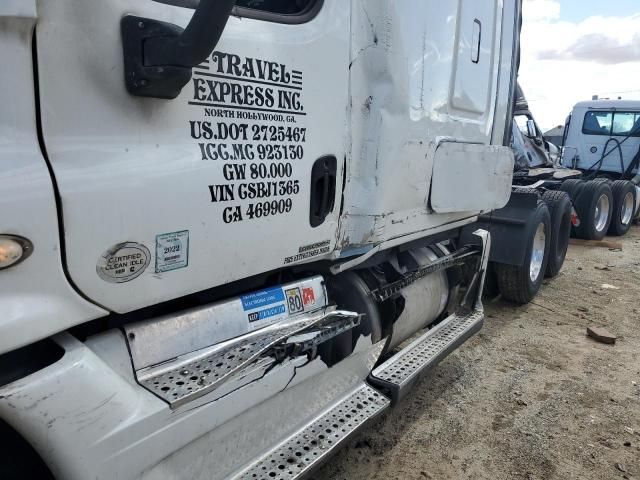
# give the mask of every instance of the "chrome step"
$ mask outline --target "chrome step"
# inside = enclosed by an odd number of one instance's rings
[[[451,315],[435,327],[425,333],[375,369],[369,377],[369,383],[389,393],[394,404],[400,400],[422,374],[430,370],[449,354],[481,329],[484,318],[483,310],[479,309],[468,313]]]
[[[207,349],[177,358],[170,362],[136,372],[140,384],[175,408],[215,390],[232,378],[242,378],[247,377],[249,382],[260,373],[253,372],[255,364],[261,363],[260,371],[266,372],[273,363],[284,354],[299,355],[306,345],[313,345],[331,335],[336,334],[357,325],[360,317],[357,313],[337,310],[332,306],[311,314],[302,316],[296,321],[272,325],[254,333],[241,337],[218,348]],[[310,338],[300,338],[300,334],[310,332]],[[345,325],[333,325],[342,321]]]
[[[243,479],[258,480],[286,480],[297,479],[307,475],[322,464],[345,440],[366,423],[376,417],[390,406],[390,401],[383,395],[366,384],[362,384],[359,388],[338,404],[286,440],[257,461],[232,477],[237,480]]]

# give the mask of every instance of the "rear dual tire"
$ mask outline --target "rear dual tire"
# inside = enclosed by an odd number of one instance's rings
[[[548,208],[543,201],[539,201],[536,209],[529,217],[526,224],[527,234],[527,243],[524,264],[518,266],[495,263],[495,276],[499,290],[503,298],[512,302],[520,304],[525,304],[531,301],[538,292],[542,284],[547,268],[552,235],[551,216]]]
[[[621,236],[626,234],[630,228],[634,218],[636,199],[636,191],[635,187],[631,182],[623,180],[617,180],[612,183],[611,187],[613,199],[613,209],[612,218],[608,232],[610,235]]]
[[[560,190],[568,192],[573,202],[579,221],[579,225],[572,227],[572,233],[574,237],[590,240],[601,240],[606,234],[609,229],[612,219],[613,207],[614,201],[612,189],[606,181],[601,180],[589,181],[585,182],[580,180],[571,179],[564,182],[561,186]]]
[[[547,191],[542,194],[542,199],[548,207],[550,213],[551,229],[551,236],[547,267],[545,273],[546,277],[551,278],[558,275],[564,263],[568,249],[571,230],[572,205],[570,197],[566,192],[558,191]]]

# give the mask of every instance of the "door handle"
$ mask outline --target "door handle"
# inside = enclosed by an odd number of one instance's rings
[[[336,186],[337,160],[335,156],[324,156],[315,161],[312,167],[311,179],[310,218],[310,225],[315,228],[324,222],[328,214],[333,211],[335,200]]]
[[[474,19],[473,30],[471,58],[473,63],[479,63],[480,58],[480,54],[482,31],[482,25],[479,19]]]
[[[187,27],[183,29],[175,25],[151,19],[130,15],[124,16],[121,21],[121,32],[123,47],[126,87],[130,94],[137,96],[170,99],[177,97],[191,78],[192,68],[203,62],[211,53],[220,39],[236,0],[200,0],[198,5]]]

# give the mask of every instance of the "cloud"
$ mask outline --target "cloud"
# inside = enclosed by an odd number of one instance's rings
[[[525,0],[523,7],[529,21],[545,21],[558,19],[560,15],[560,5],[558,1],[554,0]]]
[[[538,53],[537,57],[541,60],[569,60],[593,62],[599,63],[605,65],[613,65],[628,62],[640,61],[640,33],[635,34],[633,38],[629,41],[625,41],[602,33],[590,33],[582,36],[573,43],[564,49],[548,50],[543,50]]]
[[[623,17],[609,16],[592,16],[576,22],[567,21],[562,15],[561,1],[553,0],[525,0],[523,9],[524,19],[522,38],[522,60],[520,72],[520,80],[533,112],[542,128],[551,128],[563,122],[575,103],[591,99],[592,95],[608,96],[614,98],[621,92],[625,99],[640,99],[640,15]]]

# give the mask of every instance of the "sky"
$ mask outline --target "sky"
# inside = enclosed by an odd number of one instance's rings
[[[640,100],[640,0],[524,0],[524,17],[522,37],[522,57],[519,80],[529,102],[531,110],[541,129],[545,131],[563,123],[576,102],[590,100],[594,96]]]

